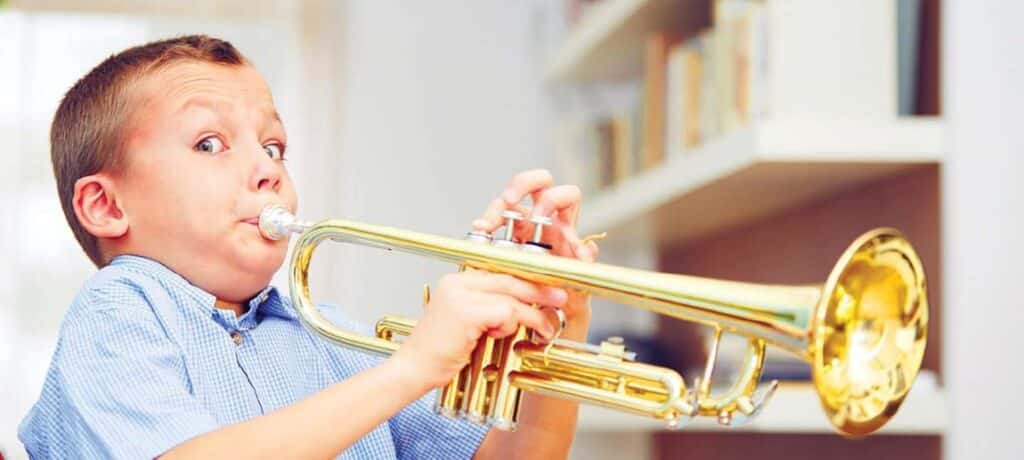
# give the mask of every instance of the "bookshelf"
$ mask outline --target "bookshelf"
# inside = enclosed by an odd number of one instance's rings
[[[824,416],[812,384],[806,382],[781,384],[774,397],[767,405],[761,415],[749,424],[736,427],[721,427],[711,418],[699,417],[684,427],[680,431],[712,431],[724,433],[748,433],[753,432],[776,433],[829,434],[836,432]],[[935,385],[934,376],[923,373],[894,418],[875,435],[941,435],[947,426],[945,391]],[[578,429],[583,434],[615,432],[652,433],[674,431],[666,428],[664,423],[647,417],[629,414],[596,406],[581,405]]]
[[[606,231],[614,241],[638,238],[665,246],[684,245],[697,238],[832,195],[839,191],[925,165],[941,164],[944,149],[944,121],[934,117],[905,117],[888,120],[799,121],[765,121],[733,131],[710,141],[694,150],[670,155],[662,165],[634,176],[589,199],[579,218],[581,235]]]
[[[560,162],[568,172],[582,171],[580,183],[589,185],[578,221],[581,235],[609,232],[607,247],[623,253],[638,250],[657,253],[657,271],[768,284],[797,284],[820,281],[852,238],[873,225],[900,227],[920,252],[928,270],[931,319],[924,370],[900,411],[878,434],[857,446],[837,443],[811,383],[785,383],[757,420],[743,427],[721,428],[712,420],[695,420],[676,435],[659,421],[592,406],[581,406],[579,432],[589,440],[620,434],[647,435],[655,458],[673,458],[698,446],[718,458],[792,458],[792,454],[857,458],[865,451],[909,452],[922,458],[937,458],[947,425],[947,393],[941,383],[942,320],[941,275],[940,174],[949,145],[938,97],[937,18],[934,1],[922,0],[922,29],[902,28],[899,13],[881,2],[837,8],[809,0],[768,0],[751,16],[736,16],[735,2],[727,0],[600,0],[570,28],[564,39],[551,47],[543,68],[545,82],[559,90],[570,88],[586,94],[564,104],[556,144]],[[670,349],[679,369],[699,361],[699,333],[693,325],[659,317],[654,338]],[[895,50],[909,40],[918,45],[919,70],[907,74]],[[618,87],[640,88],[638,96],[616,106]],[[781,448],[761,451],[769,443]],[[689,60],[695,52],[700,64]]]
[[[558,45],[545,64],[545,79],[549,82],[575,82],[620,80],[642,76],[644,53],[643,42],[651,31],[681,25],[672,23],[678,19],[673,13],[685,8],[691,10],[707,3],[699,0],[604,0],[593,8],[570,32],[563,42]],[[699,18],[695,16],[694,23],[699,22]]]

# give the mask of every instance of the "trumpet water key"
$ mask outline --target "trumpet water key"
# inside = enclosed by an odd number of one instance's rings
[[[515,429],[522,392],[534,392],[649,416],[678,428],[697,416],[715,417],[722,425],[737,425],[757,416],[778,385],[774,381],[759,389],[766,345],[777,346],[811,363],[815,387],[827,418],[840,433],[850,436],[865,436],[883,426],[896,412],[907,395],[921,365],[926,343],[928,308],[922,264],[909,242],[895,229],[874,229],[858,237],[842,255],[823,284],[798,286],[763,285],[638,270],[547,255],[549,247],[540,239],[541,227],[551,222],[541,215],[528,219],[535,229],[533,241],[513,241],[514,225],[527,219],[515,212],[505,213],[506,225],[502,237],[471,231],[464,240],[345,220],[327,220],[316,223],[299,222],[285,207],[269,206],[260,214],[259,229],[266,238],[278,239],[301,233],[291,255],[290,288],[292,301],[306,327],[335,343],[370,353],[387,356],[402,346],[397,336],[411,334],[415,320],[388,316],[377,322],[375,337],[359,335],[326,321],[310,297],[307,272],[314,250],[324,239],[404,251],[454,263],[460,267],[508,274],[541,284],[580,290],[599,297],[712,327],[716,339],[702,378],[689,386],[677,371],[636,361],[619,338],[610,338],[597,345],[562,340],[538,341],[525,327],[503,339],[482,338],[469,363],[450,383],[438,391],[437,412],[505,429]],[[723,333],[738,334],[748,339],[748,352],[737,380],[721,394],[712,394],[710,386],[719,340]]]

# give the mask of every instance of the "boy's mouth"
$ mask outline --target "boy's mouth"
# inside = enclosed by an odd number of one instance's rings
[[[256,226],[258,226],[259,221],[259,217],[251,217],[253,218],[244,219],[242,222],[250,224]]]

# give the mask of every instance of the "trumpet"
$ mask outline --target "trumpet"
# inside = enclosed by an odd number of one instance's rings
[[[544,343],[523,326],[506,338],[482,337],[468,363],[451,382],[437,391],[436,412],[507,430],[515,430],[523,392],[534,392],[656,418],[677,429],[698,416],[714,417],[723,426],[739,426],[759,414],[777,387],[777,380],[760,386],[766,345],[778,346],[810,363],[815,387],[827,419],[841,435],[862,436],[872,433],[894,416],[919,372],[926,344],[928,312],[924,270],[915,250],[899,231],[887,227],[871,230],[858,237],[841,256],[823,284],[792,286],[755,284],[639,270],[546,255],[550,247],[541,241],[541,228],[551,220],[540,215],[529,218],[535,229],[532,242],[514,241],[514,226],[525,217],[507,211],[504,237],[474,231],[459,239],[340,219],[311,223],[299,221],[283,206],[267,206],[260,215],[259,228],[264,237],[275,240],[301,234],[292,251],[289,282],[292,301],[305,326],[335,344],[386,357],[397,350],[415,326],[415,320],[387,315],[376,323],[375,336],[363,336],[326,321],[309,295],[308,268],[315,249],[325,239],[407,252],[454,263],[461,268],[509,274],[535,283],[574,290],[713,328],[714,340],[703,375],[691,386],[673,369],[637,362],[620,338],[610,338],[597,345],[557,339]],[[724,333],[737,334],[748,340],[743,366],[728,390],[712,395],[711,382],[720,339]]]

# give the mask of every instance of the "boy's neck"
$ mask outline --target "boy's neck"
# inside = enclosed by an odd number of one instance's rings
[[[236,303],[220,299],[216,299],[215,303],[215,307],[219,309],[233,311],[237,317],[241,317],[247,310],[246,306],[240,303]]]

